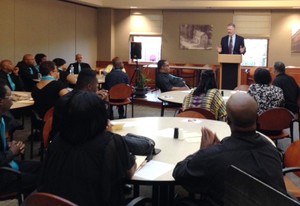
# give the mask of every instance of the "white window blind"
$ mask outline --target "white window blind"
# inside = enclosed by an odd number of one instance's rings
[[[136,10],[132,10],[131,12],[130,19],[130,34],[133,35],[139,34],[140,35],[161,35],[162,33],[162,23],[163,25],[162,19],[163,19],[161,11],[144,10],[140,11]]]
[[[239,12],[234,12],[233,21],[233,22],[236,26],[236,33],[243,36],[243,37],[254,38],[266,38],[270,37],[271,25],[271,13],[269,12]]]

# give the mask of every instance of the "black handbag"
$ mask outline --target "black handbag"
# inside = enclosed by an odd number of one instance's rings
[[[135,155],[143,155],[147,156],[147,159],[148,161],[152,159],[152,156],[157,154],[162,150],[158,149],[155,149],[155,142],[151,139],[147,137],[134,134],[130,133],[129,133],[124,136],[124,138],[126,143],[128,147],[130,152]]]

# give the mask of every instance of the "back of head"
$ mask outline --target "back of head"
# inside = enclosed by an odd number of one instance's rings
[[[285,64],[283,62],[279,61],[277,61],[276,63],[275,61],[274,67],[275,71],[277,71],[279,73],[285,73]]]
[[[252,98],[249,94],[243,93],[237,93],[233,95],[232,95],[227,102],[226,107],[226,109],[228,117],[228,124],[230,125],[231,129],[231,130],[238,131],[255,131],[256,127],[257,112],[258,106],[256,102],[253,97]]]
[[[162,60],[164,59],[160,60],[159,60],[157,64],[157,71],[159,72],[162,67],[163,66],[164,66],[167,61],[168,60]]]
[[[37,65],[40,65],[42,63],[43,59],[43,58],[48,57],[46,55],[42,53],[39,53],[35,55],[35,61]]]
[[[212,89],[217,88],[217,84],[215,78],[215,74],[213,70],[206,70],[202,72],[201,75],[200,81],[198,86],[194,92],[193,94],[198,96],[203,93],[205,93],[209,90]]]
[[[97,81],[96,72],[91,69],[86,69],[84,70],[83,70],[79,73],[76,84],[74,89],[77,90],[87,90],[89,89],[89,85],[93,85],[96,84],[97,86]]]
[[[96,137],[96,135],[102,132],[106,129],[108,118],[105,105],[103,101],[99,97],[96,93],[84,91],[77,91],[72,93],[72,95],[64,96],[68,100],[64,101],[64,114],[62,118],[62,124],[60,130],[61,138],[73,145],[82,144]]]
[[[54,62],[50,61],[44,61],[46,62],[42,62],[39,69],[42,76],[46,76],[50,74],[50,72],[54,70],[55,69],[55,65]]]
[[[66,64],[66,61],[64,59],[60,58],[57,58],[53,59],[53,61],[57,67],[61,67],[62,65]]]
[[[112,59],[112,63],[114,68],[122,69],[123,67],[123,63],[121,59],[122,58],[116,57]]]
[[[254,75],[254,79],[255,83],[260,84],[270,84],[272,80],[272,78],[269,70],[265,68],[261,67],[260,67],[256,69]]]

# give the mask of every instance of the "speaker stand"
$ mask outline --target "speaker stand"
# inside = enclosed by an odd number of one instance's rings
[[[136,66],[136,67],[132,76],[131,75],[130,85],[132,85],[133,81],[134,78],[135,80],[135,87],[136,85],[137,79],[140,78],[140,69],[138,64],[138,60],[137,59],[135,60]],[[137,72],[138,70],[138,74]]]

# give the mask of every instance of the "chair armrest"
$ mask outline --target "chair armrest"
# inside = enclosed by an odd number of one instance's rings
[[[286,167],[288,168],[283,168],[282,173],[283,171],[283,175],[284,175],[291,172],[299,172],[300,171],[300,167]]]
[[[151,198],[145,197],[137,197],[135,198],[128,203],[127,206],[132,206],[139,205],[147,203],[152,203],[152,202]]]

